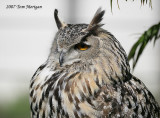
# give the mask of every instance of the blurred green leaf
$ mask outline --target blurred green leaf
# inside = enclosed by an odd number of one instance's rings
[[[142,34],[138,40],[132,47],[129,53],[128,58],[129,62],[132,58],[133,60],[133,69],[134,69],[139,59],[139,58],[143,52],[143,51],[148,43],[150,41],[154,40],[154,45],[156,41],[156,40],[160,38],[160,21],[159,23],[152,26],[146,31]],[[137,56],[136,54],[137,52]]]
[[[132,47],[132,49],[129,54],[128,59],[129,60],[132,58],[130,57],[134,57],[136,52],[137,47],[143,42],[143,35]]]
[[[114,1],[110,0],[111,11],[112,13],[112,2]]]
[[[119,9],[120,9],[118,0],[117,0],[117,4]]]
[[[145,3],[148,4],[148,1],[149,1],[149,7],[153,8],[152,7],[152,0],[146,0],[141,0],[141,5],[144,5]],[[110,0],[111,11],[112,13],[113,4],[113,0]],[[120,10],[119,4],[119,0],[117,0],[117,5]],[[128,0],[124,0],[126,1]],[[133,0],[133,1],[134,1],[135,0]]]

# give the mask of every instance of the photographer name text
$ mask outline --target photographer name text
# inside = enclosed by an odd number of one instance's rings
[[[32,5],[6,5],[6,9],[31,9],[35,10],[42,9],[42,6]]]

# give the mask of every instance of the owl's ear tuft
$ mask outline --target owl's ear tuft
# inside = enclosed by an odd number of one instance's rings
[[[105,12],[104,10],[102,11],[100,7],[96,12],[93,18],[88,26],[86,30],[88,31],[92,31],[95,30],[100,27],[104,25],[99,23],[102,21],[103,17],[103,16]]]
[[[63,28],[67,26],[67,24],[61,21],[58,16],[58,11],[59,10],[55,9],[54,14],[55,19],[58,29]]]

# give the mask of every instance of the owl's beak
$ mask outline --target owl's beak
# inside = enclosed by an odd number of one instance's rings
[[[62,65],[64,60],[63,56],[64,54],[62,50],[59,57],[59,63],[61,67]]]

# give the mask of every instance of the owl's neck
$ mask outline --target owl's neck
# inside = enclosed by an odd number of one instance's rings
[[[59,64],[53,64],[57,66],[52,67],[48,67],[54,70],[59,70],[59,71],[67,74],[68,75],[76,74],[80,75],[76,78],[76,76],[70,80],[70,78],[66,79],[66,81],[79,81],[83,76],[83,78],[88,80],[93,79],[94,82],[97,82],[97,80],[99,81],[101,86],[105,85],[116,84],[121,84],[130,79],[132,76],[129,71],[128,69],[127,71],[127,66],[123,67],[122,65],[118,65],[113,59],[111,60],[107,60],[107,59],[102,57],[98,57],[98,58],[93,61],[92,61],[89,63],[78,64],[76,63],[71,66],[60,67]],[[91,75],[86,77],[85,76],[85,75]],[[50,65],[52,64],[47,64]]]
[[[99,55],[99,57],[98,57],[93,60],[88,61],[81,63],[73,63],[72,65],[68,65],[63,67],[60,67],[59,63],[55,64],[55,62],[51,61],[48,60],[47,65],[49,65],[51,69],[56,70],[62,71],[66,73],[75,73],[73,72],[82,73],[89,73],[93,74],[97,76],[100,76],[106,84],[111,84],[122,83],[124,80],[124,82],[130,79],[131,78],[130,69],[129,65],[126,59],[118,59],[117,61],[117,57],[106,55]],[[54,67],[50,66],[53,65],[54,65]],[[108,56],[110,57],[107,57]]]

